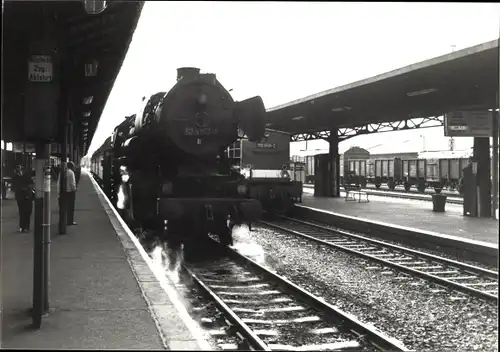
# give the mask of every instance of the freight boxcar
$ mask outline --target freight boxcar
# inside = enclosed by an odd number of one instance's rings
[[[411,186],[415,185],[419,192],[424,192],[427,187],[432,187],[438,193],[444,188],[451,188],[455,189],[459,183],[463,175],[463,170],[469,163],[469,158],[456,158],[452,159],[444,158],[439,159],[435,158],[429,159],[415,159],[403,160],[403,183],[406,191],[410,190]]]
[[[290,164],[290,174],[291,180],[296,181],[302,182],[304,185],[306,178],[305,163],[301,162],[293,162],[293,160]]]
[[[340,180],[341,184],[353,184],[358,185],[363,187],[366,186],[366,160],[370,157],[370,153],[365,149],[358,147],[352,147],[340,155],[339,161],[340,165],[339,171],[340,173]]]
[[[397,185],[401,184],[402,180],[402,162],[400,158],[393,158],[391,159],[366,159],[366,183],[370,183],[375,185],[378,189],[382,184],[386,184],[393,191]]]
[[[294,163],[298,163],[302,164],[304,169],[302,182],[310,184],[314,183],[314,156],[316,155],[307,155],[301,156],[295,155],[291,157],[291,162]]]
[[[469,157],[451,157],[447,154],[440,158],[420,157],[409,157],[396,153],[394,158],[387,155],[371,156],[368,151],[357,147],[353,147],[340,156],[340,171],[341,184],[355,184],[364,187],[368,184],[372,184],[378,188],[384,183],[392,190],[399,185],[403,185],[408,192],[413,185],[420,192],[424,192],[426,188],[432,188],[439,193],[442,188],[456,189],[463,175],[463,170],[469,163]],[[291,160],[305,160],[306,182],[314,183],[314,171],[313,154],[303,157],[294,156]]]
[[[305,166],[305,173],[306,183],[310,183],[308,184],[314,183],[315,168],[314,155],[309,155],[305,157],[305,162],[304,160]]]

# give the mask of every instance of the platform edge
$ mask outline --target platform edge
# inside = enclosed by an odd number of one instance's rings
[[[392,224],[360,217],[354,217],[349,215],[337,213],[323,209],[304,205],[296,204],[296,207],[331,215],[337,217],[346,219],[351,221],[362,222],[375,225],[408,232],[419,233],[434,237],[446,239],[476,246],[480,247],[484,247],[498,250],[498,246],[492,243],[481,241],[474,240],[451,235],[444,234],[422,229],[416,229],[395,224]]]
[[[211,350],[212,346],[205,340],[197,326],[197,323],[193,320],[180,300],[175,288],[166,275],[158,271],[154,266],[151,260],[135,236],[128,228],[107,197],[94,179],[91,174],[87,172],[87,176],[90,178],[99,199],[115,231],[130,266],[141,291],[142,296],[148,307],[151,316],[154,321],[163,344],[166,349],[177,350],[181,349],[188,350]],[[146,265],[155,278],[154,282],[158,284],[167,295],[188,333],[192,337],[189,340],[166,336],[161,326],[160,319],[166,321],[171,320],[175,320],[161,309],[162,307],[155,304],[149,299],[148,294],[149,288],[142,284],[138,272],[138,268],[141,264]],[[136,259],[138,254],[141,259]]]

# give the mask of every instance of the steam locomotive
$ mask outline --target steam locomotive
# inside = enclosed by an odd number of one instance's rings
[[[263,138],[265,129],[266,113],[262,99],[258,96],[236,103],[229,93],[216,78],[215,74],[201,74],[199,68],[178,68],[177,73],[177,82],[168,93],[159,92],[144,100],[138,113],[128,117],[114,129],[111,137],[91,156],[91,170],[101,182],[105,191],[127,221],[136,229],[161,231],[168,237],[174,237],[187,244],[201,243],[209,233],[217,235],[223,244],[232,244],[232,226],[259,220],[263,208],[258,200],[250,199],[246,180],[241,174],[232,169],[224,150],[236,140],[244,135],[254,142]]]

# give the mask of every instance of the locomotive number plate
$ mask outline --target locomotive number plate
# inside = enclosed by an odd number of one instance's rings
[[[184,135],[193,136],[206,136],[217,135],[218,133],[218,129],[216,128],[185,128]]]
[[[277,144],[275,143],[270,143],[261,142],[257,143],[257,148],[264,149],[277,149]]]

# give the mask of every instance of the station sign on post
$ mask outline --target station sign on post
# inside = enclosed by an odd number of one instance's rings
[[[28,62],[28,80],[31,82],[51,82],[53,78],[53,65],[51,56],[43,55],[30,55]]]
[[[24,93],[23,126],[23,135],[26,141],[34,142],[37,141],[47,141],[57,137],[58,131],[58,106],[59,88],[57,72],[57,55],[55,52],[54,45],[41,42],[33,42],[31,50],[34,53],[27,57],[27,69],[28,73]]]
[[[22,152],[29,153],[33,153],[35,152],[35,148],[34,144],[30,143],[17,142],[13,142],[12,145],[12,151],[15,153],[24,153]]]
[[[448,137],[491,137],[493,133],[492,124],[492,114],[489,110],[471,111],[463,110],[465,111],[455,111],[444,114],[444,135]]]

